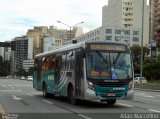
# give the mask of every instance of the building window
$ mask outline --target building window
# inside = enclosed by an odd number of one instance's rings
[[[133,42],[139,42],[139,38],[137,37],[133,37]]]
[[[106,40],[112,40],[112,36],[106,36]]]
[[[127,27],[127,24],[124,24],[124,27]]]
[[[121,36],[115,36],[115,41],[121,41]]]
[[[115,30],[115,34],[121,34],[121,30]]]
[[[124,34],[126,35],[130,35],[130,30],[124,30]]]
[[[124,42],[130,42],[128,40],[124,40]]]
[[[139,31],[133,31],[133,35],[139,35]]]
[[[111,34],[112,34],[112,29],[106,29],[106,33]]]

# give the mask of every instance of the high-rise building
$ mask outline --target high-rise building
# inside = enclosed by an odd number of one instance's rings
[[[0,57],[1,55],[3,60],[4,58],[4,47],[0,47]]]
[[[81,35],[83,32],[82,28],[78,27],[74,27],[74,28],[70,30],[72,31],[63,29],[56,29],[58,28],[54,26],[50,26],[49,28],[46,26],[42,26],[38,27],[34,27],[34,29],[29,29],[27,32],[27,36],[33,39],[33,57],[36,57],[34,56],[45,51],[47,51],[46,48],[48,45],[48,43],[46,42],[50,42],[49,39],[51,38],[53,39],[53,43],[51,44],[54,48],[54,46],[64,45],[70,43],[72,38],[76,38],[74,37]],[[44,41],[45,40],[46,40],[48,41]]]
[[[149,40],[149,7],[147,4],[147,0],[109,0],[108,5],[104,6],[102,10],[102,26],[107,25],[105,26],[116,27],[122,27],[133,28],[137,28],[143,30],[143,43],[144,45],[148,44]]]
[[[33,41],[32,39],[27,37],[28,36],[23,36],[19,37],[16,37],[12,40],[15,41],[16,46],[15,47],[15,51],[12,51],[12,58],[11,63],[12,69],[11,67],[12,72],[16,72],[22,69],[23,69],[23,61],[25,60],[32,59],[33,57]]]
[[[150,2],[150,40],[155,40],[157,43],[157,45],[160,49],[160,0],[150,0],[149,4]]]
[[[34,29],[29,29],[27,32],[27,37],[34,39],[33,40],[33,57],[37,54],[44,52],[43,51],[43,38],[46,34],[47,36],[48,28],[44,26],[39,26],[41,27],[34,27]]]

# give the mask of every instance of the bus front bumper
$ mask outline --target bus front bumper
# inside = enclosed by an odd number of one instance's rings
[[[84,98],[85,100],[98,101],[107,100],[114,99],[118,100],[117,99],[132,100],[134,96],[134,92],[133,89],[129,90],[128,91],[126,94],[119,98],[120,97],[110,97],[104,98],[98,95],[96,95],[95,91],[88,88],[87,89],[84,93]]]

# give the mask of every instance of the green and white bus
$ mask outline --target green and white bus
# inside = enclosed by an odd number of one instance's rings
[[[78,43],[66,45],[58,48],[51,51],[36,55],[35,60],[34,66],[33,83],[33,87],[39,91],[43,91],[43,96],[46,97],[50,94],[57,94],[61,96],[67,96],[71,103],[76,104],[78,99],[82,100],[97,101],[101,102],[104,101],[110,104],[114,104],[117,99],[132,99],[134,94],[133,87],[134,89],[133,76],[133,63],[130,49],[128,45],[120,43],[110,42],[101,42],[103,41],[93,42],[86,41]]]

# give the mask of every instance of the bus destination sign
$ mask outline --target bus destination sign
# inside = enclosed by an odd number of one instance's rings
[[[89,47],[90,50],[101,50],[114,51],[126,51],[126,46],[124,45],[120,45],[106,44],[90,44]]]

